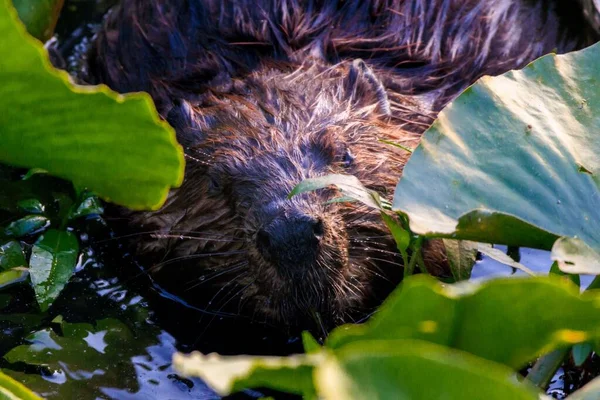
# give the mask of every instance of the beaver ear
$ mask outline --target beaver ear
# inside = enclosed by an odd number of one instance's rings
[[[361,59],[356,59],[350,64],[347,80],[347,93],[352,102],[360,106],[365,106],[372,105],[374,101],[377,106],[377,110],[380,114],[387,115],[391,115],[391,108],[385,87],[371,68]]]

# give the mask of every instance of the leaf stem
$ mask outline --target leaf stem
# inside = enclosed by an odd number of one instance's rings
[[[414,269],[417,262],[419,258],[419,254],[420,254],[423,237],[419,236],[412,247],[411,257],[408,266],[405,267],[404,274],[405,277],[412,275],[414,273]]]
[[[549,385],[550,381],[560,367],[571,349],[570,347],[553,351],[539,358],[531,369],[526,378],[534,384],[545,391]]]

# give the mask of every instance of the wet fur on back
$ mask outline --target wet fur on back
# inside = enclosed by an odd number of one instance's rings
[[[399,279],[401,264],[395,245],[377,213],[355,203],[331,202],[338,194],[332,188],[286,200],[288,192],[303,179],[333,173],[354,174],[368,187],[391,197],[409,153],[380,142],[389,139],[412,148],[443,106],[483,74],[497,74],[519,67],[552,50],[564,52],[589,44],[594,37],[584,24],[565,23],[548,0],[390,0],[386,1],[202,0],[125,0],[108,17],[89,54],[88,83],[105,83],[119,92],[146,91],[152,95],[162,116],[174,126],[187,155],[186,180],[180,189],[172,192],[164,208],[154,213],[125,213],[132,230],[152,232],[135,240],[136,252],[150,256],[153,271],[184,296],[197,299],[210,292],[203,305],[218,311],[225,309],[290,325],[319,313],[332,325],[369,311],[374,293],[385,295]],[[435,264],[439,250],[425,256]],[[280,243],[273,231],[290,240]]]

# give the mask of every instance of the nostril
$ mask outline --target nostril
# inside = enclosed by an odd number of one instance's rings
[[[312,227],[314,236],[318,239],[322,238],[324,234],[324,225],[322,220],[320,219],[316,219],[313,223]]]

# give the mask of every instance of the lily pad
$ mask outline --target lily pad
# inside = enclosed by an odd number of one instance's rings
[[[33,247],[30,262],[30,274],[38,302],[42,311],[46,310],[58,296],[70,278],[74,271],[77,260],[79,248],[77,237],[71,232],[52,229],[43,234]]]
[[[378,341],[352,344],[338,351],[317,368],[315,380],[318,391],[324,399],[379,400],[388,399],[392,400],[471,399],[501,400],[506,399],[539,399],[539,392],[531,385],[517,380],[509,368],[478,358],[466,353],[419,341]]]
[[[390,399],[421,399],[425,400],[441,398],[451,400],[469,398],[502,399],[538,399],[539,393],[529,382],[519,382],[514,376],[514,372],[505,366],[493,363],[463,352],[420,341],[408,340],[391,340],[387,341],[370,341],[353,343],[335,351],[324,350],[308,355],[296,355],[288,357],[255,357],[251,356],[223,357],[214,354],[206,356],[196,352],[188,356],[177,354],[174,358],[174,366],[185,375],[201,377],[219,393],[225,395],[247,388],[266,387],[304,394],[304,398],[363,400]]]
[[[577,237],[596,251],[600,251],[600,141],[598,137],[600,130],[600,44],[583,50],[565,55],[548,55],[517,71],[511,71],[499,77],[483,77],[444,109],[429,130],[407,164],[396,190],[393,207],[409,215],[411,230],[420,234],[549,249],[559,236]],[[423,176],[427,176],[427,185],[423,184]]]
[[[523,367],[526,363],[551,350],[589,341],[600,337],[600,303],[598,294],[588,293],[580,294],[578,288],[569,281],[559,277],[511,278],[489,280],[478,284],[468,282],[452,285],[444,285],[429,277],[416,276],[408,279],[390,297],[369,322],[363,325],[350,325],[334,330],[326,342],[326,347],[337,349],[355,341],[377,340],[419,339],[466,351],[483,358],[507,365],[515,369]]]
[[[105,86],[87,87],[72,85],[67,74],[52,67],[41,44],[28,36],[9,0],[4,0],[4,5],[0,9],[0,77],[4,83],[0,91],[0,107],[4,111],[0,126],[2,138],[0,145],[0,162],[28,168],[41,168],[56,176],[72,181],[76,187],[88,188],[105,199],[136,209],[157,208],[164,202],[170,187],[180,185],[183,179],[184,165],[183,151],[176,141],[173,129],[160,119],[148,94],[121,95],[113,92]]]

